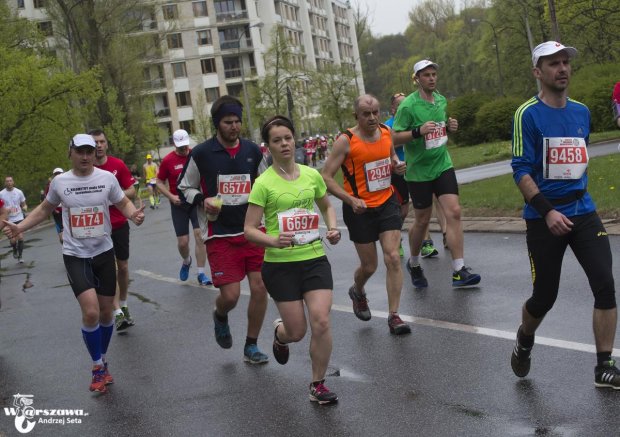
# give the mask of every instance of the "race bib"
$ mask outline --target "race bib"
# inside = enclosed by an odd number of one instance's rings
[[[14,216],[19,215],[20,211],[21,213],[21,209],[20,207],[12,206],[9,209],[9,216]]]
[[[436,126],[434,130],[430,132],[425,135],[425,149],[431,149],[443,146],[443,145],[447,144],[448,139],[447,135],[446,124],[445,122],[436,122]]]
[[[319,215],[313,211],[302,208],[295,208],[282,212],[278,213],[279,232],[294,232],[293,241],[295,245],[302,245],[310,243],[319,239]]]
[[[95,206],[93,207],[75,207],[69,208],[69,214],[71,229],[71,235],[76,238],[91,238],[105,236],[104,221],[104,206]]]
[[[571,138],[554,137],[550,138],[543,138],[543,166],[545,179],[561,180],[572,179],[580,179],[586,170],[589,161],[586,144],[584,138]]]
[[[223,205],[238,205],[247,204],[250,192],[251,192],[251,179],[249,174],[235,174],[231,175],[218,175],[218,192],[222,198]]]
[[[391,183],[391,162],[389,158],[387,158],[364,164],[364,170],[366,179],[367,191],[370,192],[376,192],[390,187]]]

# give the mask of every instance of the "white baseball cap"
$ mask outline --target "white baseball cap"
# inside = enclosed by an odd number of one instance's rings
[[[94,148],[96,148],[96,144],[92,136],[88,134],[76,134],[72,139],[70,146],[75,148],[83,146],[90,146]]]
[[[53,175],[60,174],[60,173],[64,173],[64,170],[61,168],[55,168],[52,172]]]
[[[190,142],[189,136],[186,130],[180,129],[176,130],[173,134],[173,141],[176,147],[180,147],[189,146]]]
[[[426,68],[432,66],[437,69],[438,69],[438,64],[435,63],[429,60],[423,60],[414,64],[414,73],[413,71],[414,76],[418,74],[417,73]]]
[[[548,41],[543,43],[542,43],[535,47],[532,53],[532,58],[533,66],[536,67],[540,58],[543,57],[552,55],[561,51],[565,51],[570,58],[574,58],[577,54],[577,50],[573,47],[565,46],[558,42],[554,41]]]

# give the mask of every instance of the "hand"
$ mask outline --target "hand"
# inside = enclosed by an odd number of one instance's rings
[[[204,208],[207,214],[219,214],[219,213],[221,209],[221,205],[217,205],[216,197],[209,197],[204,199]]]
[[[566,234],[570,232],[574,224],[565,216],[561,213],[556,210],[550,210],[545,217],[546,223],[551,233],[555,236],[561,236]]]
[[[171,195],[171,199],[170,199],[173,204],[177,206],[181,205],[182,202],[181,201],[178,195]]]
[[[429,133],[433,132],[436,128],[437,127],[437,123],[433,121],[427,121],[427,122],[423,124],[420,128],[420,133],[424,136]]]
[[[137,209],[131,216],[131,218],[132,222],[138,226],[140,226],[143,222],[145,217],[144,213],[145,205],[142,205],[141,208]]]
[[[19,229],[18,225],[15,224],[11,222],[4,220],[3,221],[4,225],[3,232],[9,239],[15,237],[21,233]]]
[[[278,237],[274,237],[275,241],[273,247],[279,248],[283,248],[290,247],[293,245],[293,239],[294,233],[290,232],[283,232],[278,235]]]
[[[447,130],[450,132],[456,132],[458,129],[458,122],[457,120],[450,117],[449,116],[447,126]]]
[[[337,229],[332,229],[327,231],[326,235],[326,239],[333,245],[337,244],[340,241],[341,237],[341,231]]]
[[[393,160],[392,163],[392,168],[394,173],[400,175],[401,175],[405,174],[406,170],[406,163],[398,160]]]
[[[362,199],[351,197],[351,202],[350,206],[352,207],[354,213],[357,214],[361,214],[365,212],[367,207],[365,203]]]

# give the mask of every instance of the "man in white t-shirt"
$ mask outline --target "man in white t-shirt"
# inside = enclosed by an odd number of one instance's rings
[[[71,141],[69,151],[72,169],[53,179],[46,199],[19,224],[4,221],[4,233],[10,238],[31,228],[47,218],[58,205],[62,203],[63,225],[65,230],[63,245],[63,258],[70,284],[81,308],[83,326],[82,336],[93,361],[91,390],[103,393],[107,391],[106,385],[113,383],[105,357],[114,327],[113,303],[116,287],[116,276],[115,259],[111,234],[109,207],[113,205],[135,224],[140,226],[144,219],[143,208],[137,209],[124,193],[113,174],[94,167],[96,143],[91,135],[77,134]]]
[[[0,191],[0,197],[4,202],[9,214],[8,220],[13,223],[17,224],[23,220],[24,220],[24,212],[27,212],[27,208],[26,199],[22,191],[16,187],[12,176],[5,176],[5,189]],[[22,256],[24,242],[23,239],[23,234],[20,233],[10,240],[13,251],[13,258],[18,259],[18,263],[23,263]]]

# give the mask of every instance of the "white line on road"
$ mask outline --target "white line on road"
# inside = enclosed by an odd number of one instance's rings
[[[516,332],[513,332],[443,321],[400,314],[400,316],[403,320],[414,324],[475,334],[515,341]],[[543,337],[536,335],[536,344],[583,352],[596,353],[596,349],[594,345]],[[168,277],[145,270],[136,270],[135,273],[148,278],[160,281],[199,288],[212,291],[216,291],[215,287],[207,287],[191,282],[183,282],[177,279]],[[335,304],[332,304],[332,310],[342,312],[353,313],[352,307]],[[384,311],[372,310],[372,316],[387,320],[389,313]],[[616,356],[620,356],[620,349],[613,349],[612,355]],[[242,288],[241,293],[245,295],[249,295],[249,290]]]

